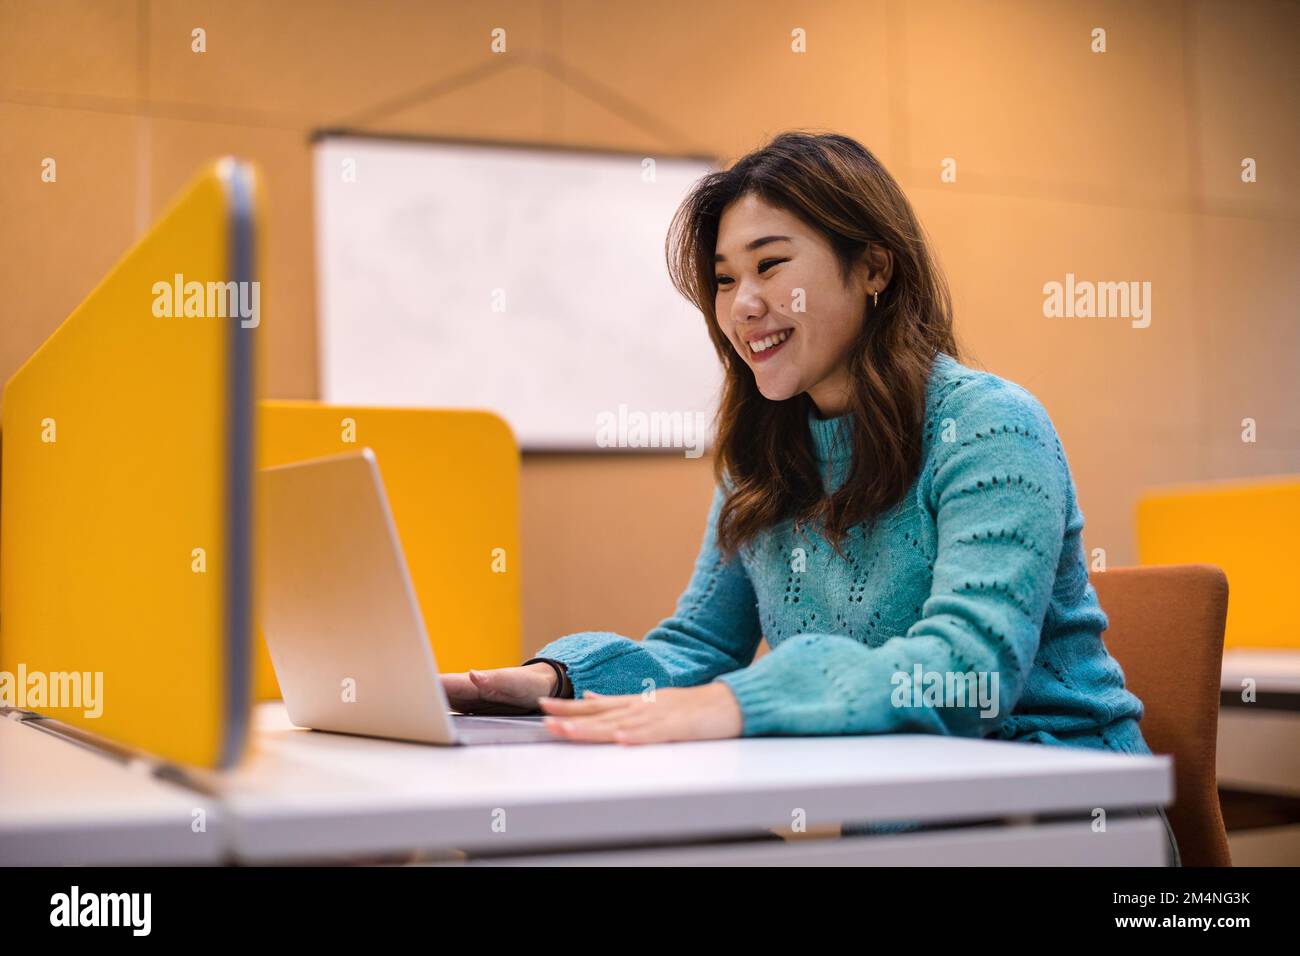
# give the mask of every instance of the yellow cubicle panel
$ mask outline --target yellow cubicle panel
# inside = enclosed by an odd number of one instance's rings
[[[38,712],[126,747],[184,764],[218,768],[236,762],[244,746],[250,702],[252,403],[253,349],[260,304],[254,279],[256,182],[248,166],[225,159],[204,170],[146,234],[4,386],[0,529],[0,686],[4,704]]]
[[[1300,578],[1300,553],[1292,545],[1300,530],[1300,475],[1273,478],[1226,482],[1151,490],[1140,498],[1137,510],[1139,560],[1143,564],[1208,563],[1222,567],[1229,581],[1229,600],[1225,647],[1300,648],[1300,632],[1289,609],[1292,589]]]
[[[449,671],[515,665],[522,660],[521,599],[519,556],[519,450],[508,426],[500,417],[485,411],[354,407],[307,402],[267,401],[258,403],[258,466],[266,467],[370,447],[374,451],[439,669]],[[259,700],[279,698],[279,688],[265,644],[259,632],[255,654],[255,692]]]

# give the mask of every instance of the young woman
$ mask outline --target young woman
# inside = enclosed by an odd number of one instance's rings
[[[451,705],[475,713],[546,711],[552,732],[570,740],[639,743],[778,734],[938,733],[1150,754],[1138,725],[1144,711],[1100,637],[1108,623],[1088,578],[1081,534],[1083,520],[1062,446],[1043,406],[1024,388],[960,362],[946,282],[933,261],[912,208],[893,178],[867,149],[845,136],[787,133],[695,186],[674,219],[668,242],[670,272],[677,289],[702,311],[725,373],[713,463],[717,484],[694,574],[674,613],[639,641],[608,632],[582,632],[558,638],[520,667],[445,675]],[[754,661],[762,638],[772,650]]]

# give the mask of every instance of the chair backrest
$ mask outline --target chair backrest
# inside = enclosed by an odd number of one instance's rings
[[[1193,564],[1117,568],[1089,576],[1110,624],[1103,637],[1109,651],[1123,669],[1126,685],[1145,704],[1141,730],[1152,751],[1174,757],[1176,786],[1175,801],[1167,810],[1184,866],[1229,866],[1231,861],[1218,795],[1216,776],[1217,729],[1228,584],[1225,573],[1214,565]]]

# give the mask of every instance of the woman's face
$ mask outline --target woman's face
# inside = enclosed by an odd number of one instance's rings
[[[869,295],[884,288],[888,280],[887,267],[870,279],[865,255],[855,268],[847,286],[842,281],[837,260],[829,243],[795,216],[748,193],[732,202],[721,215],[715,258],[716,312],[721,330],[753,372],[758,390],[768,400],[781,401],[807,391],[823,417],[833,417],[847,411],[849,384],[847,363],[850,346],[860,332]]]

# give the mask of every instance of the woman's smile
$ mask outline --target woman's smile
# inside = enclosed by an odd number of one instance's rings
[[[750,361],[755,363],[767,361],[780,351],[793,335],[795,330],[791,328],[787,328],[768,333],[757,334],[747,339],[746,347]]]

